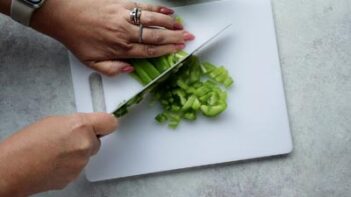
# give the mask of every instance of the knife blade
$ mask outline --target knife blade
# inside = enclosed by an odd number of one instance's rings
[[[231,26],[233,24],[229,24],[220,30],[214,35],[208,39],[199,46],[191,53],[188,54],[182,58],[176,63],[167,70],[161,74],[156,78],[153,80],[141,90],[128,99],[123,101],[113,112],[113,113],[116,117],[120,117],[124,115],[128,112],[128,108],[132,106],[133,105],[138,104],[142,100],[144,95],[148,92],[149,92],[154,88],[160,83],[165,80],[171,75],[176,73],[184,64],[190,57],[201,49],[208,44],[217,37],[223,32]]]

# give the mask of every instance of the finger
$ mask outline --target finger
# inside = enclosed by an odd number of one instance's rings
[[[174,19],[173,17],[159,13],[147,11],[142,11],[142,15],[140,17],[140,22],[145,26],[157,26],[162,27],[173,30],[182,30],[183,28],[182,24],[181,24]]]
[[[156,45],[135,44],[134,44],[133,44],[131,48],[128,52],[129,58],[147,58],[163,56],[164,55],[177,52],[185,48],[185,45],[183,44],[169,44],[156,46]]]
[[[92,62],[88,63],[88,66],[93,69],[105,75],[110,76],[114,76],[122,72],[123,73],[129,73],[133,71],[134,70],[132,66],[128,63],[123,61],[113,60],[108,60],[110,61]]]
[[[89,125],[92,126],[93,129],[97,137],[98,136],[103,136],[107,135],[111,133],[116,129],[118,125],[118,121],[113,115],[106,113],[100,112],[96,112],[98,113],[87,113],[83,114],[84,118],[87,120]]]
[[[153,11],[151,12],[156,12],[168,15],[170,15],[174,13],[174,10],[165,6],[154,5],[145,3],[133,2],[127,2],[126,4],[126,8],[130,10],[132,10],[134,8],[141,8],[142,10]]]
[[[194,39],[193,35],[185,31],[173,31],[164,29],[150,28],[143,28],[142,37],[142,42],[146,44],[160,45],[169,44],[180,44],[190,40],[190,39]],[[134,28],[133,26],[131,31],[133,32],[131,35],[130,42],[134,43],[138,43],[139,41],[140,33],[139,29],[140,27],[135,26]]]

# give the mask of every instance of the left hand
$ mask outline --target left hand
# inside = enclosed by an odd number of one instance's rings
[[[178,51],[184,48],[185,42],[194,39],[193,35],[183,30],[183,28],[171,15],[174,11],[166,7],[120,0],[47,0],[42,8],[39,9],[33,16],[31,26],[35,29],[44,33],[60,41],[68,48],[86,65],[106,75],[110,76],[115,75],[120,72],[130,72],[134,69],[123,59],[132,58],[147,58],[160,56]],[[130,11],[136,7],[142,8],[141,23],[145,26],[142,37],[144,42],[139,43],[139,26],[134,25],[130,19]],[[162,28],[149,28],[157,26]]]

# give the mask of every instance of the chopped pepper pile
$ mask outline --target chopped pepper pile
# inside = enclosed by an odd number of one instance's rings
[[[218,67],[208,62],[200,62],[199,58],[195,56],[191,56],[180,69],[179,71],[172,75],[165,81],[161,83],[154,88],[151,93],[154,100],[159,102],[163,108],[163,112],[159,113],[155,118],[158,123],[168,123],[169,128],[176,128],[182,120],[195,121],[199,113],[209,117],[216,117],[227,109],[227,94],[225,88],[230,88],[233,84],[233,80],[229,75],[228,71],[222,66]],[[130,60],[135,69],[132,76],[145,86],[181,59],[188,55],[184,52],[177,53],[168,55],[157,58],[149,59],[138,59]]]

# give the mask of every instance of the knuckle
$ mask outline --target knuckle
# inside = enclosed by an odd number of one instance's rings
[[[122,42],[118,44],[118,49],[119,47],[126,50],[129,50],[133,48],[133,44],[128,42]]]
[[[72,116],[72,131],[82,130],[86,130],[88,127],[87,121],[85,119],[82,113],[77,113]]]
[[[174,37],[175,37],[177,42],[181,43],[184,42],[184,32],[180,31],[182,32],[176,32]]]
[[[144,47],[144,51],[147,56],[152,57],[156,55],[156,47],[151,45],[145,45]]]
[[[174,47],[171,47],[169,51],[171,52],[169,53],[175,53],[179,51],[178,47],[175,45],[172,46]]]
[[[158,43],[162,43],[164,41],[164,37],[159,33],[155,32],[156,33],[152,33],[152,38],[153,42]]]
[[[115,20],[111,19],[111,20],[105,23],[105,25],[104,25],[106,30],[117,36],[119,36],[124,33],[123,28],[121,28],[121,24],[120,24],[119,20]]]
[[[173,28],[175,26],[176,22],[176,20],[172,17],[167,15],[163,16],[165,17],[165,23],[171,28]]]
[[[114,76],[116,73],[117,75],[118,69],[111,64],[110,64],[105,68],[104,73],[105,75],[110,76]]]
[[[81,141],[77,144],[77,150],[83,153],[87,153],[90,152],[93,146],[93,143],[91,139],[86,137],[79,140]]]
[[[106,13],[110,15],[114,15],[118,14],[120,10],[120,6],[118,6],[113,4],[107,7],[106,8]]]
[[[156,17],[152,16],[154,15],[150,15],[146,17],[145,18],[145,23],[147,24],[151,24],[155,22],[156,21]]]

